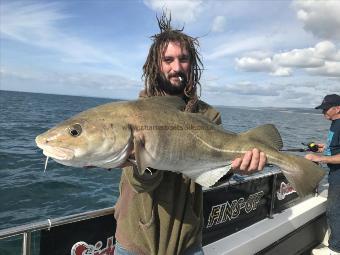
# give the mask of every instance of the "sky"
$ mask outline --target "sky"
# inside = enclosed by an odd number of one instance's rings
[[[261,1],[231,0],[63,0],[56,1],[0,0],[0,90],[8,90],[126,99],[135,99],[143,87],[142,68],[152,42],[150,37],[159,32],[156,15],[160,16],[163,10],[171,12],[173,28],[184,28],[184,32],[199,39],[200,44],[199,51],[202,57],[204,69],[201,79],[201,99],[212,105],[263,107],[297,107],[310,108],[320,104],[325,94],[340,93],[340,0],[265,0]]]

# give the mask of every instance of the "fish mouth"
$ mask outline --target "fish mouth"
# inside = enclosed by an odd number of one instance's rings
[[[47,144],[48,141],[43,136],[39,136],[37,137],[36,137],[35,141],[38,147],[43,150],[43,154],[48,157],[59,160],[70,160],[74,158],[74,152],[72,149],[60,147],[52,146]]]
[[[71,160],[74,158],[74,154],[73,150],[65,148],[57,147],[52,147],[48,146],[41,149],[43,149],[43,154],[48,157],[50,157],[54,159],[66,161],[64,160]]]

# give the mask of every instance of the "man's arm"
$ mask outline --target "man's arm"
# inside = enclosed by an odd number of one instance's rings
[[[305,157],[305,158],[315,162],[329,164],[340,164],[340,154],[335,155],[331,156],[326,156],[314,154],[307,154]]]

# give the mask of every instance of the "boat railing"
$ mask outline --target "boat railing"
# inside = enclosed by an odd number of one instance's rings
[[[88,220],[94,218],[112,214],[114,213],[114,207],[108,207],[110,208],[105,208],[97,210],[89,211],[72,215],[50,219],[45,220],[33,223],[22,225],[6,229],[0,230],[0,240],[8,238],[15,236],[22,235],[22,255],[31,255],[31,236],[33,232],[43,230],[48,230],[54,227],[64,225],[81,221]]]

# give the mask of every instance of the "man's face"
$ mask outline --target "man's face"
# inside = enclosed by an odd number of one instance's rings
[[[340,117],[340,106],[334,106],[328,109],[324,109],[323,112],[324,115],[326,119],[330,120],[334,120]]]
[[[161,58],[161,65],[160,67],[161,73],[160,77],[161,81],[161,85],[166,93],[174,95],[179,94],[183,94],[184,89],[186,85],[188,79],[190,67],[190,59],[188,51],[185,47],[182,48],[179,42],[169,42],[168,46],[163,50]]]

